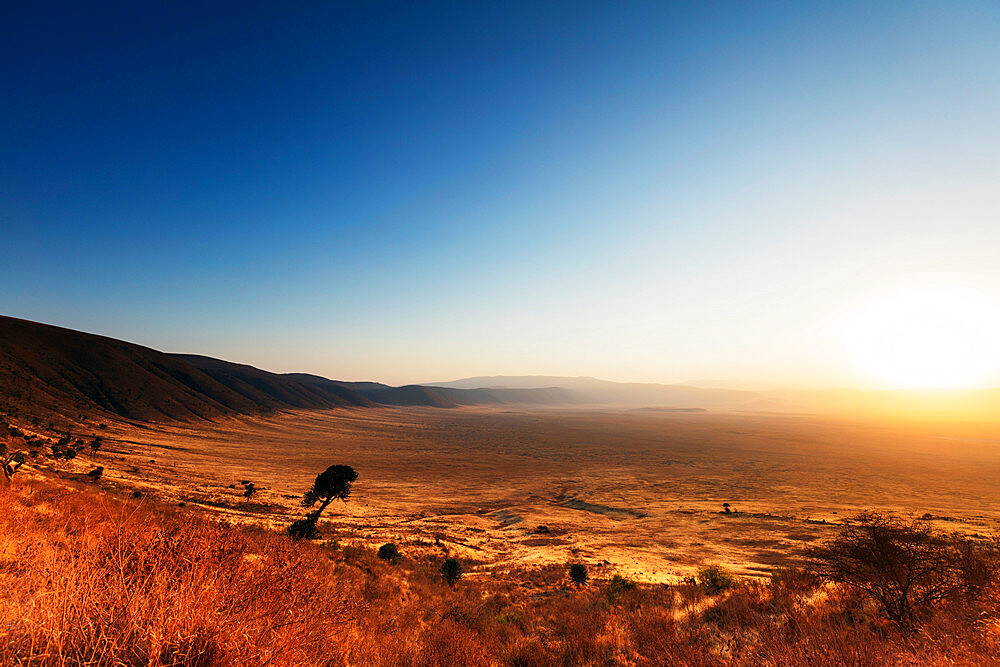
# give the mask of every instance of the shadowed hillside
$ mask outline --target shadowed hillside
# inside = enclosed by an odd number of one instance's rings
[[[243,365],[197,355],[169,354],[111,338],[8,317],[0,317],[0,410],[16,415],[77,420],[83,415],[104,415],[144,421],[210,419],[226,416],[269,413],[294,409],[326,409],[345,406],[366,407],[378,404],[441,407],[515,403],[564,404],[576,401],[573,392],[558,389],[528,390],[460,390],[411,386],[396,388],[372,382],[339,382],[304,373],[278,374]]]
[[[7,317],[0,317],[0,405],[9,413],[54,414],[70,417],[97,412],[136,420],[178,419],[210,419],[225,415],[250,414],[293,408],[321,408],[345,405],[362,406],[372,404],[368,399],[343,387],[318,385],[216,360],[209,371],[198,368],[182,357],[110,338]]]

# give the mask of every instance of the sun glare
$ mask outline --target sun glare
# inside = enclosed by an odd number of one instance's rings
[[[1000,315],[984,302],[963,294],[940,292],[924,292],[884,298],[872,304],[859,315],[849,335],[853,356],[865,372],[895,388],[958,388],[976,386],[989,381],[1000,365]]]

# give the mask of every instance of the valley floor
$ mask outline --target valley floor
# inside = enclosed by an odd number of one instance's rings
[[[645,582],[676,582],[706,563],[718,563],[744,576],[766,576],[775,567],[799,563],[806,544],[833,535],[842,519],[870,507],[927,517],[940,530],[991,535],[1000,523],[1000,506],[994,500],[1000,484],[1000,425],[990,423],[832,418],[824,416],[660,412],[647,410],[536,410],[384,408],[308,412],[198,424],[148,425],[110,424],[100,453],[58,467],[81,474],[97,463],[106,467],[102,485],[124,491],[136,488],[159,503],[197,507],[220,518],[281,530],[303,513],[298,500],[317,474],[331,464],[349,464],[361,474],[348,503],[331,505],[323,523],[328,536],[372,546],[391,540],[410,550],[437,556],[443,549],[488,564],[490,571],[580,561],[599,571],[618,572]],[[240,480],[252,480],[261,491],[248,503],[244,502]]]

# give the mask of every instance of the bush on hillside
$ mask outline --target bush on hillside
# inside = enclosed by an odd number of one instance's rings
[[[604,597],[608,604],[615,604],[625,592],[632,590],[636,588],[636,584],[632,581],[616,573],[609,582],[604,591]]]
[[[463,574],[463,570],[461,565],[456,558],[447,558],[442,563],[440,569],[441,574],[447,584],[453,588],[458,580],[462,578]]]
[[[297,520],[290,525],[287,530],[288,535],[293,538],[298,539],[314,540],[320,538],[320,533],[317,527],[315,518],[311,515],[305,518]]]
[[[377,552],[377,556],[381,559],[390,561],[394,563],[398,562],[401,556],[397,546],[393,543],[387,543],[380,546]]]
[[[733,574],[720,566],[716,565],[710,565],[699,569],[697,576],[697,581],[700,587],[708,594],[713,595],[717,595],[733,588],[737,585],[737,579]]]
[[[808,550],[812,560],[812,571],[819,577],[852,588],[877,601],[887,618],[900,625],[907,626],[931,607],[947,600],[967,600],[977,597],[995,578],[997,560],[995,547],[974,541],[962,536],[936,533],[927,521],[921,519],[907,520],[893,514],[867,511],[857,516],[836,538],[825,544]]]

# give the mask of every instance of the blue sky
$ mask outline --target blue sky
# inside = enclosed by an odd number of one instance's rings
[[[454,3],[179,3],[27,4],[3,10],[0,44],[0,221],[7,251],[0,267],[0,313],[116,336],[165,350],[207,354],[267,368],[400,383],[485,374],[585,374],[624,380],[678,381],[696,378],[870,386],[892,380],[869,374],[842,333],[874,304],[928,289],[972,296],[985,312],[1000,311],[1000,130],[1000,7],[991,3]]]

